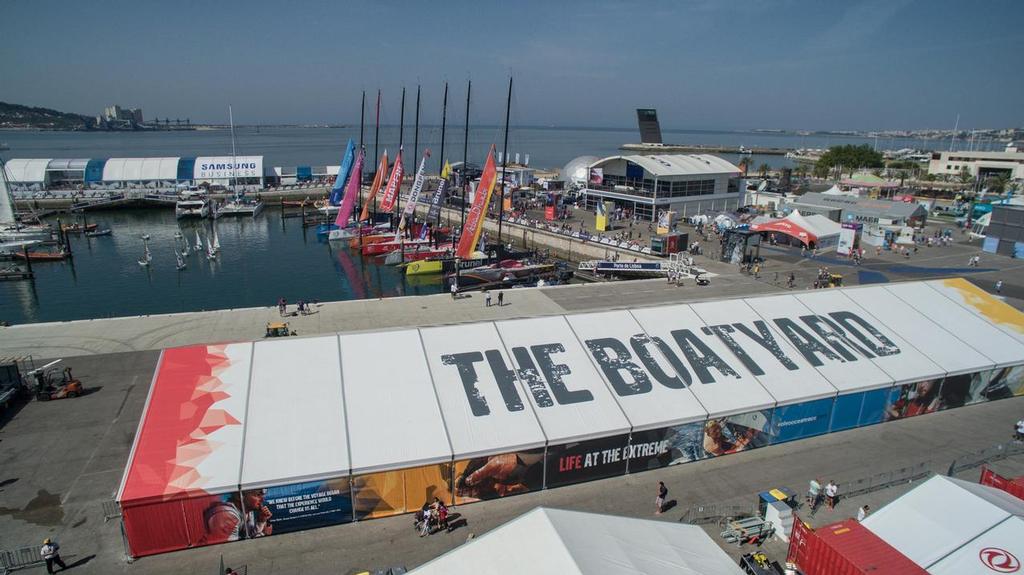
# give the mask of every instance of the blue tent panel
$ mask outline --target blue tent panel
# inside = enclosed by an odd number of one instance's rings
[[[828,432],[834,400],[831,396],[823,399],[776,407],[772,420],[773,443],[780,443],[826,433]]]
[[[296,171],[296,177],[297,181],[312,181],[312,166],[297,166]]]
[[[194,176],[194,166],[196,159],[195,157],[181,157],[178,162],[177,171],[177,181],[186,181],[193,180]]]
[[[84,174],[84,183],[100,182],[103,181],[103,173],[105,164],[107,160],[105,159],[90,159],[86,166]]]

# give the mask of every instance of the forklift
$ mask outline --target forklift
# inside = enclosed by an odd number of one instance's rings
[[[57,370],[53,368],[62,359],[57,359],[37,369],[30,371],[26,375],[33,387],[32,391],[38,401],[46,401],[67,398],[74,398],[81,395],[84,389],[82,383],[72,376],[71,367],[65,367],[57,376]]]

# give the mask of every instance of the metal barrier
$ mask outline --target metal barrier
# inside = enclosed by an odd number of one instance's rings
[[[929,460],[923,462],[880,473],[867,477],[842,483],[842,493],[844,497],[854,496],[868,493],[901,484],[908,483],[926,477],[931,474],[931,470],[933,466],[933,461]]]
[[[996,461],[1015,455],[1024,454],[1024,443],[1012,440],[986,448],[974,453],[962,456],[952,461],[947,472],[947,476],[952,476],[961,471],[977,467],[987,462]]]
[[[718,504],[705,504],[703,505],[696,505],[688,508],[679,521],[685,523],[696,525],[718,523],[722,518],[731,517],[756,515],[758,512],[756,505]]]
[[[105,523],[111,519],[122,517],[122,512],[118,503],[112,500],[102,501],[102,506],[104,517],[104,521]]]
[[[5,551],[0,551],[0,572],[5,574],[18,569],[22,569],[32,567],[43,564],[44,561],[40,553],[40,547],[35,546],[31,547],[23,547],[15,550]]]

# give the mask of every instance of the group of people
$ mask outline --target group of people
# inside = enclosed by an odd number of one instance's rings
[[[492,307],[492,292],[489,290],[484,290],[485,302],[485,307]],[[497,291],[497,305],[500,307],[504,305],[504,298],[503,291]]]
[[[823,489],[819,479],[815,478],[810,481],[806,501],[809,508],[812,512],[816,510],[822,502],[823,497],[831,512],[838,501],[838,485],[834,480],[830,480]]]
[[[817,276],[813,284],[813,289],[825,288],[829,287],[832,281],[831,274],[828,267],[820,267],[817,272]]]
[[[450,530],[448,518],[449,512],[448,508],[439,498],[435,497],[433,502],[425,502],[421,510],[415,514],[415,525],[421,537],[429,535],[436,530],[443,529],[447,531]]]
[[[297,310],[299,314],[304,315],[312,312],[310,304],[302,300],[297,301]],[[284,316],[288,314],[288,304],[286,298],[280,297],[277,303],[280,315]]]

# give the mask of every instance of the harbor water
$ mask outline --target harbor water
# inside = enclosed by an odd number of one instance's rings
[[[34,262],[35,281],[0,282],[0,320],[14,324],[276,305],[282,296],[292,305],[299,301],[328,301],[440,293],[441,277],[407,281],[398,268],[383,265],[382,258],[364,257],[344,244],[333,245],[317,235],[315,228],[302,228],[301,218],[283,218],[279,210],[267,209],[258,217],[221,218],[215,222],[221,249],[216,259],[208,260],[204,252],[191,252],[185,270],[176,270],[175,250],[182,246],[174,234],[178,231],[193,244],[197,230],[205,244],[212,236],[213,220],[176,220],[173,210],[150,209],[97,212],[89,214],[89,222],[113,229],[113,235],[89,238],[83,235],[69,235],[74,258],[63,262]],[[138,265],[144,254],[143,234],[149,234],[148,246],[153,260],[147,267]]]

